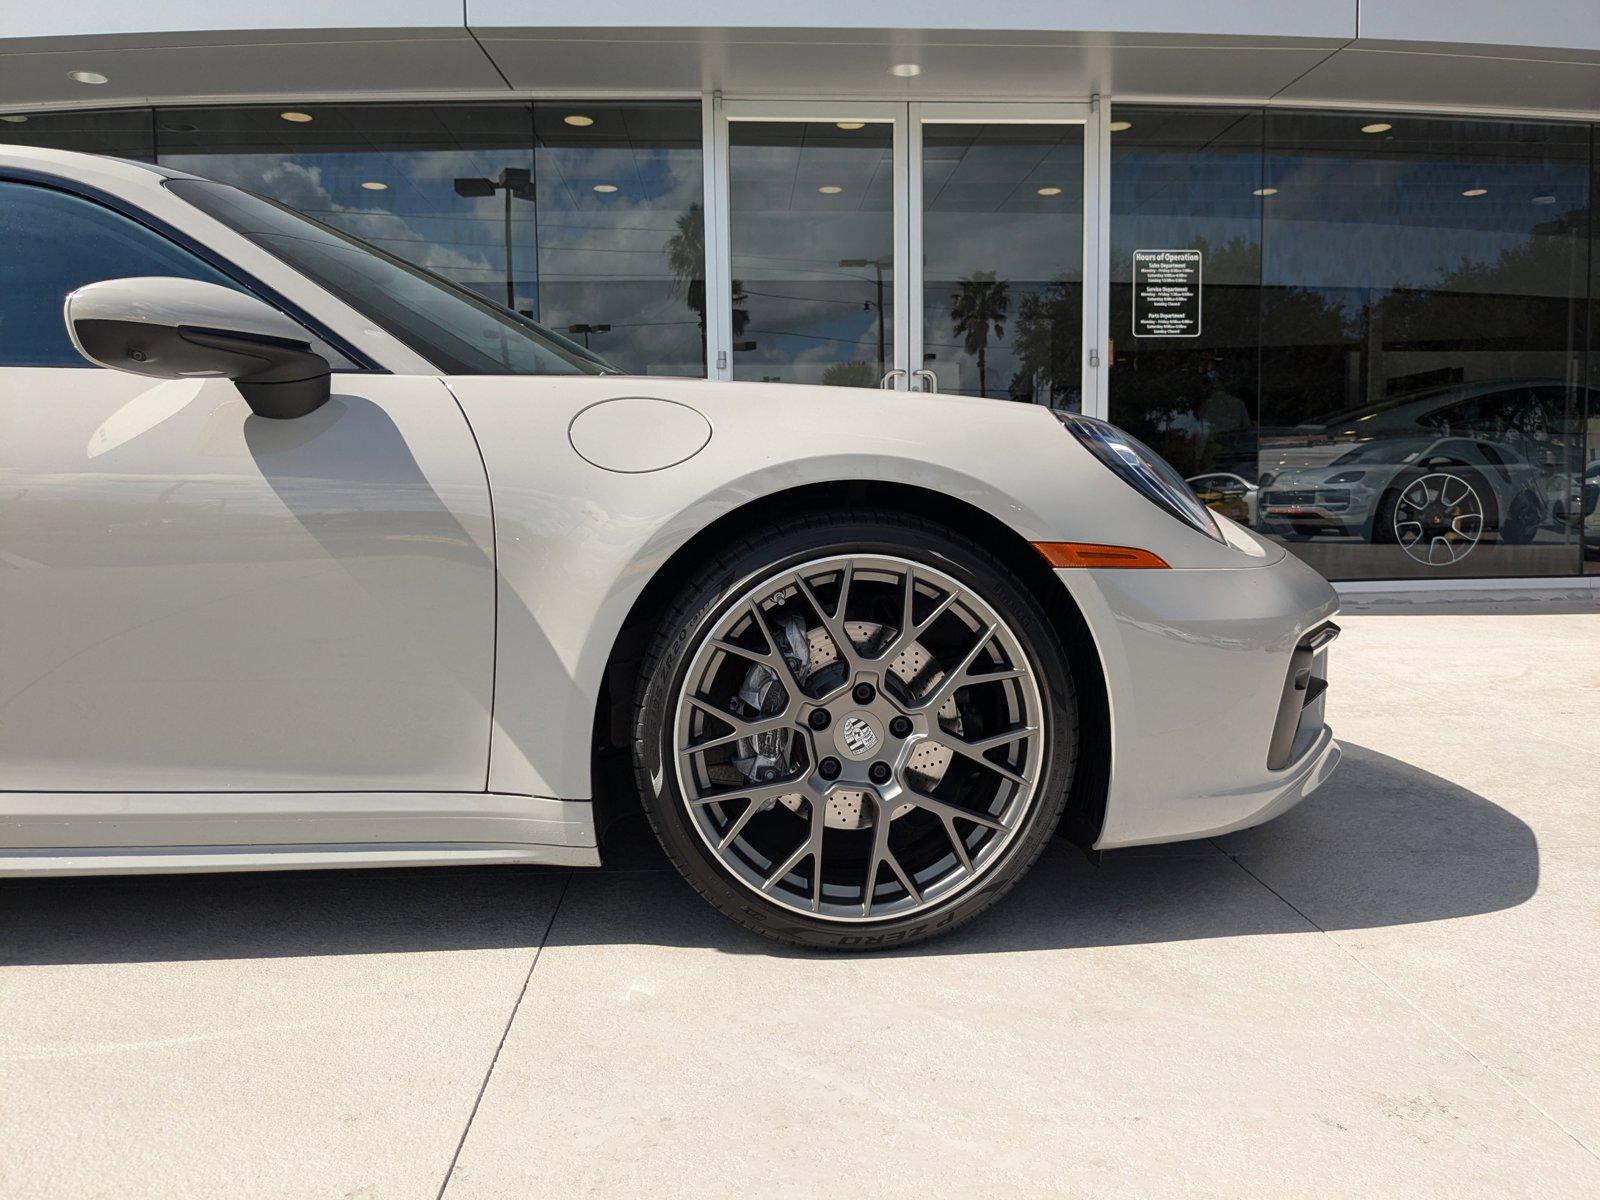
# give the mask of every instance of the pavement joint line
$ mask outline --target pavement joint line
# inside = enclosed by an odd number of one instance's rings
[[[1600,1154],[1486,1060],[1352,950],[1249,868],[1240,858],[1218,846],[1219,850],[1244,873],[1279,900],[1365,972],[1400,1000],[1497,1080],[1569,1138],[1584,1152],[1599,1161]]]
[[[569,869],[544,930],[536,947],[523,981],[476,1095],[436,1196],[436,1200],[442,1200],[453,1178],[453,1173],[513,1024],[528,990],[533,972],[538,962],[575,873],[575,869]]]

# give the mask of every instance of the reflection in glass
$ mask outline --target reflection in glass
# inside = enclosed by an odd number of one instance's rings
[[[1075,411],[1081,407],[1082,333],[1083,127],[1059,124],[928,124],[922,127],[924,367],[936,373],[941,391],[1036,402]]]
[[[1594,419],[1600,392],[1583,374],[1591,162],[1590,131],[1582,126],[1363,114],[1118,108],[1112,153],[1112,319],[1111,416],[1174,462],[1211,506],[1283,541],[1333,579],[1573,573],[1589,497],[1600,498]],[[1198,338],[1133,337],[1131,254],[1149,248],[1200,249],[1205,262]]]
[[[153,127],[157,114],[148,108],[100,111],[75,111],[52,113],[10,113],[0,116],[0,143],[50,148],[114,156],[148,162],[155,159]]]
[[[1256,112],[1232,110],[1119,109],[1113,114],[1130,122],[1111,134],[1111,295],[1110,413],[1112,420],[1148,443],[1187,476],[1204,476],[1207,502],[1226,515],[1253,511],[1257,465],[1255,418],[1258,395],[1260,227],[1261,118]],[[1132,263],[1136,249],[1198,250],[1202,257],[1201,321],[1198,337],[1152,337],[1135,335]]]
[[[311,121],[284,120],[282,106],[175,109],[159,113],[156,145],[161,164],[252,190],[438,273],[486,298],[532,314],[538,305],[535,257],[537,209],[533,189],[532,111],[528,104],[467,105],[305,105],[300,108]]]
[[[893,253],[894,245],[892,124],[820,123],[734,121],[729,136],[731,265],[735,283],[733,367],[734,378],[874,387],[893,363]]]
[[[542,103],[303,105],[294,110],[310,120],[285,120],[281,106],[161,110],[156,114],[159,162],[254,190],[403,257],[572,337],[625,370],[685,375],[703,373],[703,241],[687,247],[673,245],[686,221],[698,224],[702,193],[699,107],[692,103]]]
[[[1589,192],[1589,130],[1579,126],[1383,115],[1270,113],[1266,117],[1262,278],[1262,397],[1258,438],[1261,529],[1284,539],[1327,574],[1341,578],[1573,573],[1579,565],[1577,532],[1552,514],[1555,501],[1572,494],[1583,457],[1583,414],[1594,403],[1577,372],[1581,362]]]
[[[597,353],[629,372],[687,376],[706,374],[702,151],[700,107],[694,103],[540,103],[534,105],[536,182],[539,201],[537,227],[538,321],[591,347]]]

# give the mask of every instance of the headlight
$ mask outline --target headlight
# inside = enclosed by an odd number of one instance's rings
[[[1348,484],[1357,482],[1363,479],[1366,471],[1358,470],[1339,472],[1326,481],[1330,484]]]
[[[1153,503],[1219,542],[1226,541],[1209,510],[1198,498],[1177,471],[1141,442],[1109,423],[1076,414],[1057,412],[1056,416],[1094,456]]]

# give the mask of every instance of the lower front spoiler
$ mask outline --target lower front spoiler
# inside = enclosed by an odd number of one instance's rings
[[[1096,849],[1105,850],[1219,836],[1265,823],[1285,813],[1326,782],[1340,761],[1341,750],[1329,727],[1324,724],[1311,746],[1298,761],[1280,773],[1267,785],[1214,794],[1201,798],[1233,813],[1243,813],[1223,824],[1189,831],[1182,834],[1099,844]]]

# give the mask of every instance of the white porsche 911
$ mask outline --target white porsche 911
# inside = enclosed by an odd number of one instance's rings
[[[672,860],[713,905],[754,931],[801,945],[866,948],[919,939],[970,919],[1014,885],[1056,831],[1093,850],[1202,837],[1268,820],[1321,784],[1338,760],[1322,705],[1336,594],[1302,562],[1200,504],[1174,470],[1112,425],[1035,406],[923,394],[625,377],[574,344],[402,261],[242,190],[158,168],[75,153],[0,148],[0,872],[56,874],[482,863],[596,865],[609,819],[640,801]]]

